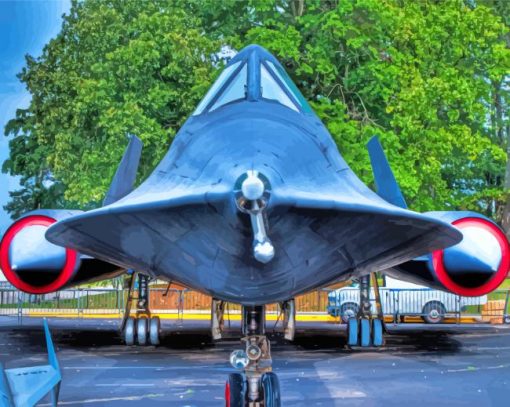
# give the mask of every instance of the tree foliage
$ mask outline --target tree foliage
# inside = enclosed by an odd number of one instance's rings
[[[19,111],[6,128],[6,134],[13,135],[10,158],[4,163],[3,171],[22,176],[22,191],[14,192],[9,209],[43,205],[58,206],[67,204],[92,205],[102,199],[127,141],[126,133],[135,133],[145,142],[140,180],[147,176],[166,151],[174,135],[206,91],[223,64],[215,57],[222,46],[238,49],[253,42],[266,47],[279,58],[331,132],[348,164],[368,184],[372,177],[365,144],[372,135],[379,134],[410,207],[417,210],[470,208],[495,216],[505,200],[505,171],[510,124],[505,108],[509,105],[510,51],[506,7],[496,0],[478,1],[350,0],[334,1],[312,0],[288,0],[140,2],[136,0],[90,0],[74,3],[60,34],[46,46],[40,58],[27,57],[27,66],[19,76],[33,96],[29,109]],[[49,189],[42,184],[49,175],[55,180]],[[31,200],[20,200],[19,196],[33,196]]]

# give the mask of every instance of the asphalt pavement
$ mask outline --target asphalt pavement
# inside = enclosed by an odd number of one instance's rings
[[[419,324],[407,324],[389,328],[392,334],[387,336],[385,347],[379,350],[346,349],[343,329],[337,325],[301,323],[294,343],[286,343],[278,333],[272,335],[273,366],[280,379],[284,406],[510,406],[510,330],[506,327],[453,325],[435,327]],[[233,325],[228,339],[213,344],[209,336],[206,321],[164,321],[164,336],[160,347],[127,347],[122,344],[118,331],[119,320],[85,320],[50,319],[49,323],[63,374],[60,402],[61,406],[223,406],[224,380],[232,370],[228,362],[229,352],[240,347],[237,325]],[[22,325],[13,317],[0,317],[0,359],[7,368],[46,363],[42,320],[24,318]]]

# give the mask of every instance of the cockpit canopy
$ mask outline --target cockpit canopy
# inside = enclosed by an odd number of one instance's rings
[[[243,50],[226,66],[198,106],[193,115],[198,115],[210,112],[228,104],[246,100],[254,101],[261,100],[276,102],[298,112],[308,113],[312,111],[306,100],[280,64],[272,55],[260,46],[252,45]]]

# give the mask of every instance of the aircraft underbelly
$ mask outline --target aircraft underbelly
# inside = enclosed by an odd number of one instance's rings
[[[58,239],[70,242],[68,246],[95,257],[124,267],[146,272],[166,280],[175,280],[220,299],[246,304],[262,304],[289,299],[299,294],[334,281],[346,280],[354,274],[387,267],[426,252],[436,247],[439,241],[432,224],[415,219],[376,213],[298,208],[280,208],[268,214],[268,232],[275,246],[276,256],[267,265],[259,262],[252,257],[252,235],[248,216],[242,213],[230,218],[210,205],[194,205],[165,209],[98,215],[69,224],[58,235]]]

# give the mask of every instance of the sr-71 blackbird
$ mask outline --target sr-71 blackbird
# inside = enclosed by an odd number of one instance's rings
[[[133,269],[140,275],[140,298],[146,300],[147,278],[157,278],[178,283],[213,296],[212,328],[215,339],[221,337],[221,323],[225,301],[242,304],[242,333],[246,349],[232,353],[231,362],[245,373],[230,374],[226,387],[227,406],[238,406],[257,401],[267,406],[281,405],[278,379],[271,369],[270,344],[265,335],[264,316],[266,303],[280,303],[288,340],[294,336],[294,297],[307,291],[354,278],[359,279],[362,302],[359,314],[348,322],[348,344],[381,346],[383,327],[382,318],[373,318],[366,303],[371,273],[383,271],[395,277],[464,295],[480,296],[495,289],[504,279],[510,266],[509,243],[500,228],[481,214],[455,211],[419,213],[408,210],[377,138],[368,143],[377,193],[361,182],[343,159],[329,133],[280,64],[270,53],[255,44],[239,52],[228,64],[177,135],[164,159],[141,185],[133,190],[142,142],[132,136],[102,208],[86,212],[63,210],[37,210],[19,218],[6,232],[0,246],[0,265],[10,283],[28,293],[48,293],[86,281],[110,278]],[[122,329],[126,343],[158,344],[160,327],[158,318],[132,318],[128,312]]]

